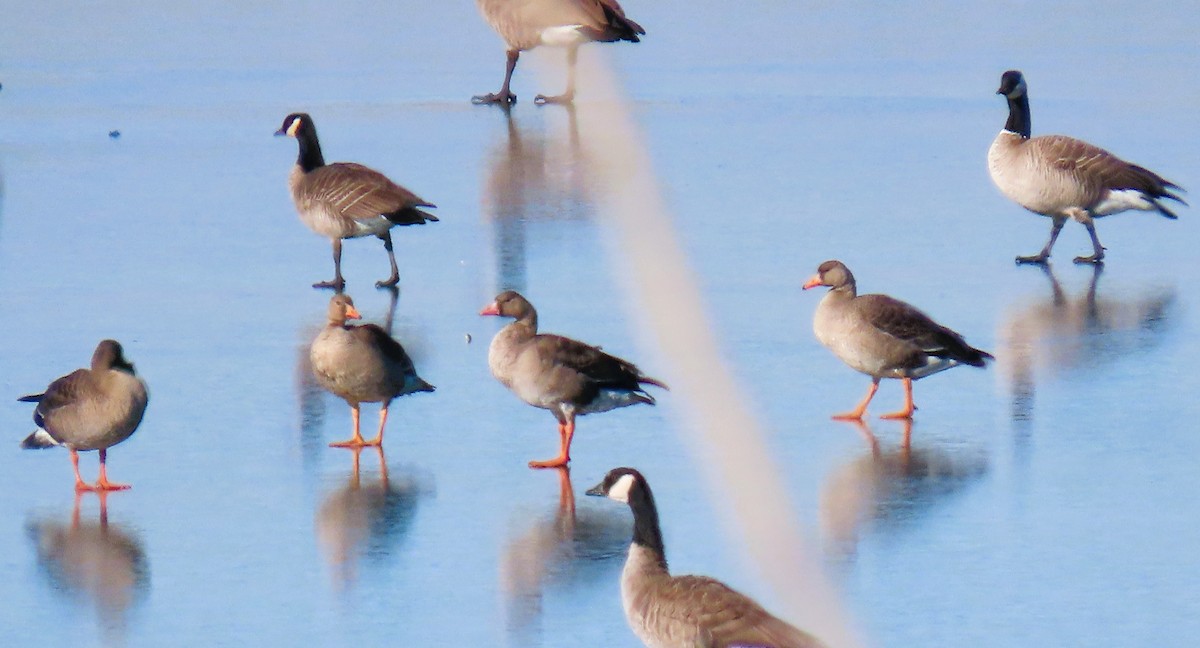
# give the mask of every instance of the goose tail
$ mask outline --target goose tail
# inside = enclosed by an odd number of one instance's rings
[[[21,449],[41,449],[48,448],[60,445],[51,435],[42,428],[39,428],[23,440],[20,444]]]

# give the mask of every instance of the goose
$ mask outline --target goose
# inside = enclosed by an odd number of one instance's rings
[[[666,389],[665,383],[647,376],[634,364],[603,352],[599,348],[562,336],[538,333],[537,312],[531,303],[519,293],[510,290],[501,293],[480,311],[480,315],[516,318],[496,334],[489,347],[488,364],[493,376],[529,405],[551,411],[558,421],[560,452],[555,459],[529,462],[531,468],[565,467],[570,461],[569,451],[575,428],[575,416],[601,412],[642,403],[654,405],[656,400],[641,387],[646,384]]]
[[[416,225],[440,219],[420,209],[437,207],[373,169],[359,164],[342,162],[326,164],[312,118],[307,113],[293,113],[288,115],[275,135],[297,138],[299,149],[298,159],[289,176],[289,185],[294,203],[301,220],[313,231],[331,239],[336,274],[332,280],[314,283],[313,288],[332,288],[340,292],[345,284],[340,268],[343,239],[373,235],[382,240],[389,259],[391,273],[387,279],[376,282],[377,287],[394,287],[399,280],[390,231],[396,225]]]
[[[348,325],[346,320],[362,318],[349,295],[335,294],[329,302],[326,325],[310,345],[310,357],[313,374],[322,387],[345,400],[351,407],[353,434],[351,439],[330,443],[331,447],[360,448],[366,446],[381,446],[390,403],[397,397],[417,392],[432,392],[436,388],[418,376],[413,363],[401,345],[382,328],[374,324]],[[378,402],[382,403],[378,432],[374,439],[365,441],[360,432],[359,407],[362,402]]]
[[[601,483],[586,491],[587,495],[604,497],[628,504],[633,514],[633,537],[621,578],[621,596],[626,618],[633,631],[646,646],[653,648],[751,646],[777,648],[817,648],[825,645],[815,637],[772,615],[753,600],[715,579],[696,575],[673,576],[669,573],[655,500],[648,484],[640,472],[633,468],[621,467],[609,471]]]
[[[1026,81],[1021,71],[1011,70],[1003,73],[998,93],[1008,98],[1009,114],[1004,127],[991,144],[988,154],[988,165],[991,179],[1004,195],[1028,210],[1052,218],[1052,226],[1048,242],[1038,254],[1016,257],[1016,263],[1045,263],[1065,222],[1071,218],[1084,225],[1091,239],[1094,254],[1074,258],[1075,263],[1101,263],[1105,255],[1095,230],[1094,219],[1130,210],[1155,211],[1172,220],[1178,217],[1160,201],[1166,198],[1186,205],[1171,189],[1182,190],[1179,186],[1144,168],[1127,162],[1105,150],[1078,139],[1059,135],[1050,135],[1031,138],[1031,123]]]
[[[537,95],[535,102],[541,104],[551,103],[568,104],[573,101],[575,90],[575,70],[579,45],[591,41],[610,42],[621,41],[638,42],[645,31],[640,25],[627,17],[617,0],[476,0],[478,8],[485,19],[504,40],[507,48],[507,62],[504,82],[498,92],[475,96],[472,100],[474,104],[497,104],[508,106],[516,102],[517,98],[510,90],[510,81],[521,51],[530,50],[540,45],[563,46],[567,48],[568,77],[566,90],[563,95],[551,96]]]
[[[832,416],[838,420],[861,420],[883,377],[903,380],[906,401],[902,410],[881,416],[890,419],[909,419],[916,409],[912,397],[912,381],[962,364],[983,367],[986,360],[994,359],[990,353],[969,346],[960,334],[936,323],[926,314],[909,304],[881,294],[857,295],[855,277],[841,261],[829,260],[819,266],[816,274],[802,286],[806,290],[820,286],[831,287],[818,306],[814,315],[814,333],[818,340],[851,368],[873,377],[867,396],[852,411]]]
[[[103,492],[128,489],[131,485],[109,482],[106,471],[107,449],[129,438],[139,426],[148,402],[146,384],[136,376],[134,366],[124,358],[122,346],[116,340],[105,339],[96,346],[89,369],[79,369],[52,382],[43,393],[20,397],[18,401],[38,403],[33,416],[37,429],[20,443],[23,449],[38,449],[64,445],[69,451],[75,477],[75,490]],[[79,471],[78,451],[99,450],[99,476],[95,485],[84,482]]]

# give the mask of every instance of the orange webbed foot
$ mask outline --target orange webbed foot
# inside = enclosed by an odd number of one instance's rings
[[[527,465],[531,468],[562,468],[567,466],[571,458],[565,456],[561,456],[551,460],[541,461],[530,461]]]

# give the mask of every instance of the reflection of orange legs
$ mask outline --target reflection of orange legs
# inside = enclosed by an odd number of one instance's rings
[[[73,448],[70,453],[76,480],[75,489],[77,492],[86,491],[95,491],[100,492],[120,490],[125,490],[131,488],[131,485],[111,482],[108,481],[106,471],[106,449],[99,450],[99,477],[97,482],[93,485],[85,483],[80,476],[78,466],[78,454]]]
[[[864,398],[852,411],[832,416],[833,420],[861,421],[869,403],[870,403],[878,388],[880,379],[878,378],[873,378],[871,387]]]
[[[559,515],[567,514],[573,518],[576,510],[575,501],[572,485],[570,478],[569,467],[556,468],[559,474],[560,486]]]
[[[559,456],[553,459],[544,461],[531,461],[528,465],[532,468],[552,468],[565,467],[570,461],[569,451],[574,432],[575,424],[573,418],[564,423],[560,423],[558,427],[560,435],[560,451]]]
[[[351,447],[352,453],[352,473],[350,482],[353,488],[357,490],[360,486],[361,482],[360,471],[360,456],[364,446]],[[385,487],[388,482],[388,470],[382,446],[374,446],[379,457],[381,481]]]
[[[880,418],[889,419],[911,419],[916,408],[913,401],[912,392],[912,378],[904,378],[902,381],[905,393],[905,403],[903,409],[892,413],[882,415]]]

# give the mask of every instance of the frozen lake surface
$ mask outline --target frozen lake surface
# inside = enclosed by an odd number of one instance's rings
[[[605,208],[608,187],[587,154],[589,79],[581,80],[580,113],[531,101],[562,88],[561,54],[550,49],[523,56],[514,83],[521,100],[509,114],[468,100],[500,86],[504,48],[469,2],[207,3],[161,6],[53,1],[6,7],[0,42],[0,374],[0,645],[637,646],[620,610],[618,581],[631,528],[626,509],[582,494],[614,466],[633,465],[648,475],[659,504],[672,570],[717,576],[798,624],[821,629],[823,619],[773,588],[724,513],[721,485],[701,467],[685,389],[661,394],[659,404],[580,419],[570,473],[525,468],[557,447],[552,416],[522,404],[488,375],[486,347],[500,322],[475,315],[502,288],[518,288],[538,307],[542,328],[601,345],[673,385],[686,383],[657,347],[629,286],[637,284]],[[584,47],[582,61],[614,69],[725,359],[762,424],[786,492],[761,494],[787,504],[831,600],[869,646],[1179,646],[1200,635],[1197,380],[1200,289],[1195,210],[1181,208],[1178,222],[1139,212],[1099,221],[1109,261],[1101,273],[1069,262],[1091,248],[1081,226],[1067,224],[1048,272],[1011,261],[1042,246],[1050,225],[1004,199],[988,180],[984,154],[1007,114],[995,91],[1002,71],[1019,67],[1029,79],[1034,133],[1067,133],[1100,145],[1194,190],[1200,187],[1199,12],[1187,3],[931,4],[627,1],[624,8],[648,30],[643,43]],[[364,162],[438,204],[439,223],[393,230],[401,278],[398,294],[373,288],[388,266],[377,240],[347,241],[342,262],[349,292],[367,320],[389,325],[436,391],[393,403],[385,455],[327,448],[349,434],[349,408],[309,378],[306,347],[323,323],[329,293],[309,287],[332,274],[328,243],[298,222],[285,185],[297,145],[270,135],[291,111],[312,113],[328,159]],[[854,405],[869,384],[820,346],[810,332],[818,295],[799,286],[827,258],[845,260],[863,292],[885,292],[918,305],[999,359],[986,372],[963,367],[918,383],[911,449],[901,447],[906,425],[872,418],[861,427],[827,418]],[[106,497],[74,496],[66,451],[20,451],[33,408],[15,399],[86,363],[97,340],[118,338],[152,393],[140,431],[108,455],[112,477],[135,488]],[[887,381],[870,411],[895,410],[902,394]],[[378,408],[366,405],[363,422],[370,432]]]

